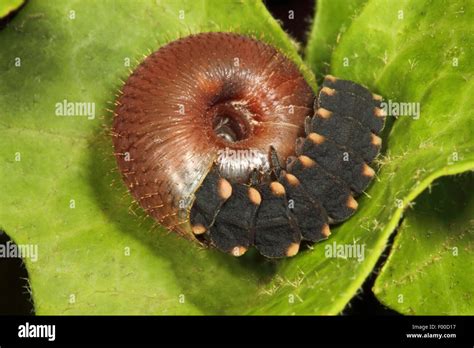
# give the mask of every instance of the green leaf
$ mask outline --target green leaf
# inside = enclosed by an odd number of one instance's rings
[[[0,83],[0,132],[2,139],[0,150],[0,228],[6,231],[17,244],[37,244],[39,255],[37,262],[26,259],[36,314],[196,314],[241,313],[251,306],[261,283],[267,281],[275,271],[275,266],[252,255],[240,260],[213,250],[202,250],[195,245],[157,227],[134,206],[117,172],[110,135],[104,129],[110,125],[110,113],[105,110],[112,107],[116,92],[131,69],[124,64],[129,58],[133,64],[164,43],[192,33],[211,30],[232,31],[256,35],[280,48],[298,63],[315,86],[314,77],[302,64],[292,43],[259,1],[162,1],[93,1],[67,2],[59,1],[31,1],[0,34],[0,68],[2,72]],[[55,116],[55,104],[64,100],[75,102],[94,102],[96,107],[97,118]]]
[[[0,0],[0,19],[1,19],[5,17],[19,8],[24,2],[24,0]]]
[[[363,8],[367,0],[318,0],[315,9],[315,17],[309,37],[305,53],[305,61],[312,69],[315,73],[317,77],[322,77],[328,73],[330,69],[330,61],[333,51],[343,35],[349,27],[353,19],[357,17],[360,12]]]
[[[408,211],[398,231],[391,254],[376,281],[374,291],[378,298],[386,305],[402,313],[413,315],[471,315],[474,311],[474,279],[471,274],[474,267],[474,196],[474,176],[472,172],[459,176],[442,178],[433,183],[433,189],[424,191],[416,200],[412,210]]]

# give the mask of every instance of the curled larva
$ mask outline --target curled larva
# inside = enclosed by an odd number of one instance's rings
[[[295,255],[298,251],[301,240],[317,241],[329,237],[329,224],[347,219],[357,207],[354,197],[365,189],[375,173],[368,165],[380,150],[381,140],[377,135],[383,127],[383,115],[379,98],[360,85],[328,76],[316,98],[297,67],[276,49],[262,42],[240,35],[228,33],[202,33],[171,42],[146,58],[135,70],[126,82],[117,101],[112,133],[117,162],[123,178],[131,193],[148,214],[168,228],[186,236],[239,257],[253,245],[265,256],[275,258]]]

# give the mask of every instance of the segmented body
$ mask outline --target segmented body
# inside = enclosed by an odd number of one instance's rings
[[[141,205],[155,218],[170,228],[239,257],[253,245],[265,256],[275,258],[296,255],[302,240],[316,241],[329,237],[329,224],[340,222],[350,217],[358,207],[354,197],[363,192],[375,174],[369,163],[377,156],[381,145],[379,134],[384,124],[384,115],[380,105],[380,98],[358,84],[328,76],[315,99],[296,66],[271,47],[248,37],[225,33],[207,33],[179,40],[161,49],[147,59],[128,80],[118,101],[117,114],[114,123],[114,143],[117,153],[117,160],[125,181]],[[235,159],[219,155],[229,150],[252,150],[252,157]]]
[[[277,172],[274,181],[253,186],[237,183],[224,183],[225,179],[215,171],[210,173],[197,193],[197,199],[191,213],[191,222],[196,234],[205,233],[209,241],[220,249],[238,256],[254,245],[263,255],[273,258],[296,255],[302,240],[315,242],[328,237],[330,233],[329,223],[342,222],[351,216],[358,207],[353,195],[362,193],[374,176],[374,171],[368,164],[377,156],[381,145],[379,134],[384,125],[383,112],[380,108],[380,97],[375,96],[362,86],[329,76],[325,80],[315,103],[315,114],[306,120],[305,129],[306,136],[296,140],[296,156],[287,158],[286,171]]]

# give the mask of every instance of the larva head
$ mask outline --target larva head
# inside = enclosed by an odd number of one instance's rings
[[[184,38],[168,44],[146,58],[136,69],[126,82],[118,99],[113,128],[115,152],[119,168],[127,185],[135,198],[146,211],[161,223],[183,234],[191,233],[188,222],[190,208],[196,191],[215,162],[222,175],[230,181],[247,181],[249,174],[254,168],[264,172],[270,168],[268,156],[270,145],[284,158],[293,153],[295,140],[303,131],[304,118],[311,113],[313,94],[297,67],[274,48],[257,40],[231,33],[205,33]]]

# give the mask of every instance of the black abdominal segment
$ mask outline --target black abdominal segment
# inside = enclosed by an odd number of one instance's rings
[[[262,255],[274,258],[295,255],[298,251],[300,242],[302,237],[294,215],[289,208],[286,192],[282,184],[276,181],[266,185],[263,184],[258,187],[262,197],[261,205],[258,211],[257,218],[254,226],[255,230],[255,245]]]
[[[327,238],[330,234],[329,224],[344,221],[352,215],[358,207],[354,198],[365,190],[376,173],[368,164],[379,154],[381,143],[379,134],[384,125],[384,113],[380,106],[381,98],[356,83],[327,76],[315,100],[314,115],[305,120],[305,137],[297,139],[295,156],[287,158],[285,168],[277,168],[273,173],[273,182],[242,184],[230,183],[214,169],[210,171],[197,192],[190,216],[193,232],[220,250],[239,256],[253,245],[266,257],[277,258],[296,255],[302,240],[314,242]]]
[[[217,215],[214,225],[210,228],[209,235],[211,242],[219,249],[226,252],[230,252],[236,256],[243,254],[253,243],[252,227],[254,226],[256,219],[256,214],[261,201],[259,193],[255,189],[243,184],[234,184],[232,194]]]

